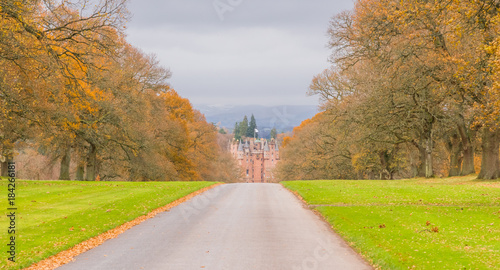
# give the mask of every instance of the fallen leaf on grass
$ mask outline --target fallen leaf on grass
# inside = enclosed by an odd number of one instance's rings
[[[71,261],[75,256],[100,245],[105,241],[113,238],[134,226],[141,223],[145,220],[153,217],[159,213],[163,212],[204,192],[222,184],[218,183],[208,187],[203,188],[188,195],[172,202],[162,207],[156,209],[144,216],[141,216],[131,221],[125,223],[117,227],[85,241],[67,250],[63,251],[44,260],[38,262],[25,269],[26,270],[54,269]],[[74,227],[70,227],[70,231],[73,231]]]

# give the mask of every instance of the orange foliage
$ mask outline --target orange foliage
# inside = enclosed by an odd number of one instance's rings
[[[68,6],[64,1],[60,3],[37,1],[3,1],[0,10],[0,66],[0,80],[5,94],[0,95],[0,155],[17,146],[16,141],[25,140],[36,143],[35,147],[52,156],[52,160],[61,159],[72,151],[81,172],[86,168],[89,180],[98,179],[102,181],[113,179],[142,180],[204,180],[215,176],[214,167],[222,151],[216,141],[216,131],[199,112],[194,110],[188,99],[182,98],[174,89],[170,89],[166,81],[170,76],[170,72],[160,66],[154,56],[145,54],[126,43],[122,30],[126,14],[124,1],[111,0],[97,3],[102,6],[87,9],[78,3]]]

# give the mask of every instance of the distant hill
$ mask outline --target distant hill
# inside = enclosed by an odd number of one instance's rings
[[[270,131],[274,126],[280,132],[292,131],[293,127],[300,125],[303,120],[313,117],[318,111],[317,106],[297,105],[286,105],[269,107],[257,105],[233,106],[199,105],[194,105],[194,107],[204,114],[208,122],[215,123],[221,127],[225,127],[231,130],[233,129],[236,122],[241,122],[243,118],[246,114],[250,121],[250,117],[253,113],[257,122],[260,137],[268,137]]]

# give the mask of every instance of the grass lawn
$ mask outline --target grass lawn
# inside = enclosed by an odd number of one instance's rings
[[[339,234],[356,250],[377,268],[382,269],[500,269],[500,181],[481,181],[472,176],[438,179],[421,179],[386,181],[348,181],[340,180],[318,181],[295,181],[281,182],[284,186],[297,192],[313,208],[319,211]]]
[[[16,206],[18,207],[16,221],[16,244],[17,252],[15,265],[7,261],[7,234],[8,222],[6,214],[0,215],[0,242],[1,246],[0,269],[16,269],[26,267],[33,263],[67,249],[85,240],[122,224],[202,188],[212,185],[214,182],[89,182],[67,181],[16,181]],[[7,214],[7,181],[2,179],[0,183],[4,196],[2,203],[3,212]]]

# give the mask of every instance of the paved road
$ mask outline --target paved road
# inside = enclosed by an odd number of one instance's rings
[[[215,188],[147,221],[131,229],[114,239],[109,240],[100,246],[76,257],[74,261],[59,268],[60,270],[89,269],[175,269],[183,270],[196,269],[230,270],[245,269],[271,270],[288,269],[292,270],[299,269],[372,269],[336,236],[324,222],[313,213],[305,208],[299,200],[292,194],[278,184],[227,184]]]

